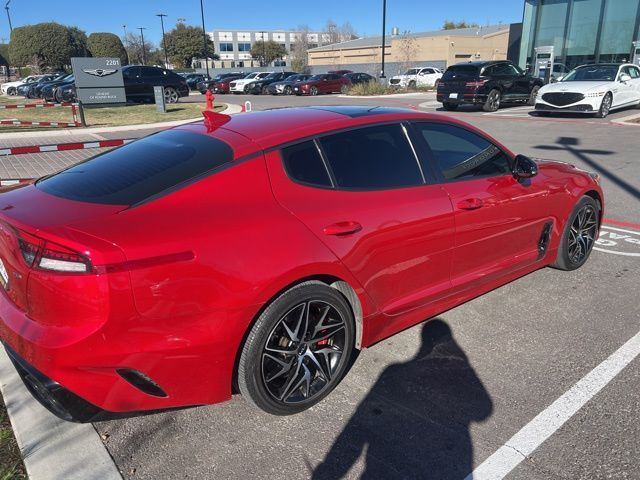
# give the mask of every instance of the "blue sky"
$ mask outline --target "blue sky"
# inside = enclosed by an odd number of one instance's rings
[[[50,21],[77,26],[89,33],[96,31],[110,31],[121,35],[123,23],[127,25],[127,30],[133,30],[137,27],[146,27],[145,37],[157,43],[161,36],[159,19],[153,14],[166,13],[165,28],[172,28],[177,18],[185,18],[188,24],[200,25],[200,0],[63,0],[58,2],[49,0],[11,0],[10,9],[13,26]],[[309,1],[275,0],[204,0],[206,27],[208,31],[216,29],[294,29],[299,25],[306,24],[312,29],[322,29],[329,17],[339,24],[349,20],[359,35],[377,35],[381,29],[381,10],[382,0],[322,0],[311,5]],[[520,22],[522,18],[524,0],[387,0],[387,24],[389,29],[394,26],[415,32],[439,29],[444,19],[463,20],[484,24]],[[0,41],[8,39],[9,31],[5,10],[0,10]],[[0,0],[2,8],[7,0]]]

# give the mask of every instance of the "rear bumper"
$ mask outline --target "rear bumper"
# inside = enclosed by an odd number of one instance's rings
[[[484,104],[487,99],[487,94],[468,93],[458,92],[457,94],[457,98],[450,98],[451,93],[456,94],[456,92],[437,92],[437,101],[441,103],[445,103],[459,105],[467,104],[474,105]]]

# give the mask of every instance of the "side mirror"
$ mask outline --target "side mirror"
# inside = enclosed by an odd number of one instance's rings
[[[531,178],[538,174],[538,168],[537,163],[530,158],[526,156],[522,155],[517,155],[514,162],[513,171],[514,176],[519,179]]]
[[[630,75],[626,74],[622,74],[620,77],[620,82],[625,83],[632,80],[630,79],[632,79]]]

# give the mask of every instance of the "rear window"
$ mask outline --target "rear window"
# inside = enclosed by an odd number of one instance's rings
[[[470,65],[461,65],[457,66],[453,66],[448,68],[444,74],[442,78],[443,81],[452,80],[463,80],[471,78],[474,78],[478,76],[478,68],[474,66]]]
[[[186,131],[170,130],[152,135],[95,157],[36,183],[37,188],[47,193],[67,199],[93,203],[123,205],[134,205],[190,180],[195,179],[233,160],[233,151],[228,144],[211,137]]]

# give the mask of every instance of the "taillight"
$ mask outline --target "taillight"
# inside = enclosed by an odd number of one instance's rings
[[[18,242],[22,256],[26,264],[31,268],[36,268],[44,270],[67,273],[88,273],[93,271],[93,267],[89,258],[82,254],[66,247],[50,242],[43,240],[23,232],[18,232]]]
[[[466,87],[473,88],[478,88],[484,86],[487,81],[488,80],[479,80],[481,81],[467,82],[465,83]]]

